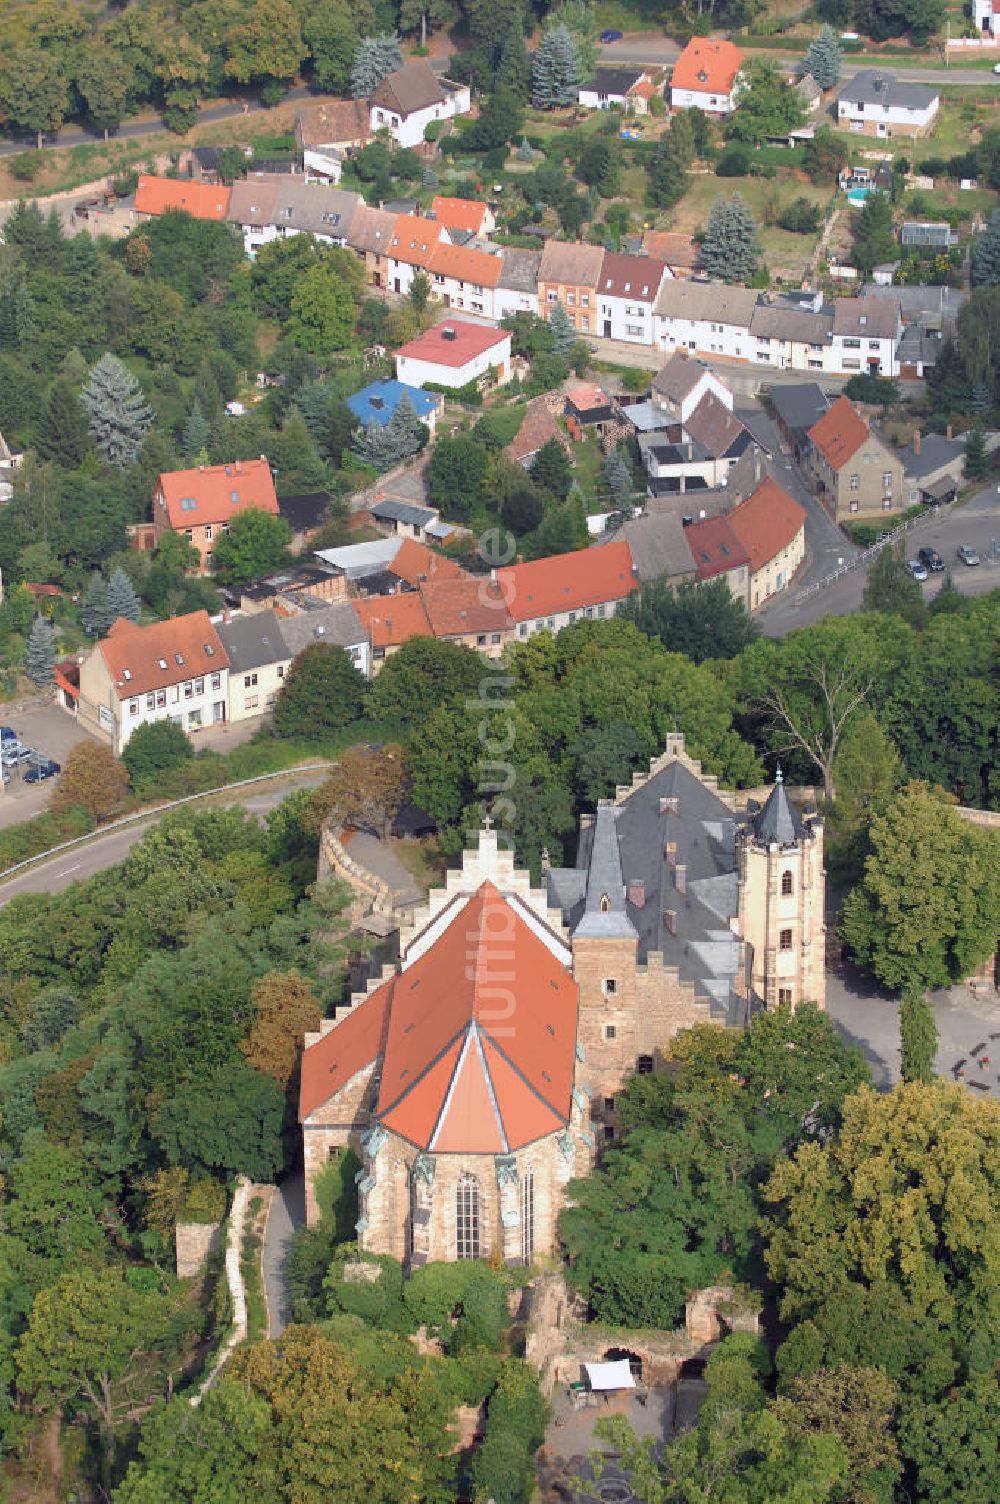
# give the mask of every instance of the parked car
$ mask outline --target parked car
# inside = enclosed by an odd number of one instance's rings
[[[61,773],[61,765],[53,759],[45,758],[39,758],[24,774],[23,779],[24,783],[38,783]]]
[[[963,544],[958,547],[957,552],[958,559],[967,566],[978,566],[980,563],[980,555],[976,549],[968,545]]]
[[[932,572],[940,572],[944,570],[944,563],[938,551],[930,547],[923,547],[918,552],[918,557],[928,570]]]
[[[623,39],[623,32],[615,29],[607,29],[600,34],[600,42],[603,44],[609,44],[617,41]]]
[[[0,745],[11,741],[16,742],[19,738],[14,728],[0,725]]]
[[[913,578],[919,582],[925,582],[928,578],[928,572],[923,562],[919,559],[912,559],[907,561],[907,566]]]
[[[33,750],[17,741],[11,742],[7,741],[3,743],[0,753],[0,762],[5,767],[12,767],[18,764],[29,760],[35,755]]]

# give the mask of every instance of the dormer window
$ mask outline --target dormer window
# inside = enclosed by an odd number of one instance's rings
[[[161,657],[158,661],[158,665],[161,670],[167,670],[168,666],[167,661]]]
[[[234,490],[230,492],[230,499],[233,504],[237,503],[239,499],[238,492]]]
[[[185,497],[181,499],[181,509],[185,511],[190,511],[196,509],[197,503],[195,498],[191,497]]]

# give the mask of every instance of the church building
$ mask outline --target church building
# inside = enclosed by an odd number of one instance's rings
[[[823,832],[821,820],[795,806],[779,778],[762,807],[750,802],[745,812],[686,753],[682,735],[672,735],[663,756],[582,822],[576,867],[546,871],[544,888],[536,888],[488,828],[400,936],[398,962],[304,1042],[300,1102],[308,1222],[317,1221],[314,1176],[349,1145],[360,1157],[358,1241],[361,1252],[389,1254],[413,1267],[432,1260],[497,1256],[514,1265],[554,1251],[566,1184],[591,1168],[601,1143],[616,1135],[615,1094],[633,1072],[652,1072],[679,1030],[701,1021],[741,1028],[756,1009],[824,1001]]]

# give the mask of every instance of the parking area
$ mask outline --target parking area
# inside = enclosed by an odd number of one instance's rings
[[[39,698],[0,706],[0,724],[14,728],[21,743],[35,750],[44,758],[50,758],[62,764],[71,748],[81,740],[91,739],[89,735],[72,717],[53,702]],[[53,784],[52,778],[36,785],[25,783],[22,778],[30,763],[4,770],[10,773],[10,781],[5,783],[0,798],[0,828],[29,819],[47,806]]]

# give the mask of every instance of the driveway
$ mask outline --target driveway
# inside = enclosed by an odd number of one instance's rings
[[[23,743],[63,764],[70,749],[82,741],[95,740],[76,720],[51,700],[33,698],[8,705],[0,705],[0,723],[12,726]],[[0,802],[0,828],[28,820],[47,807],[53,785],[52,780],[40,785],[25,784],[21,778],[27,765],[10,770],[11,782],[4,784]]]
[[[269,1318],[268,1337],[279,1337],[288,1324],[291,1314],[288,1308],[285,1268],[287,1258],[295,1231],[305,1223],[305,1201],[304,1178],[300,1171],[279,1184],[271,1200],[264,1236],[262,1264]]]

